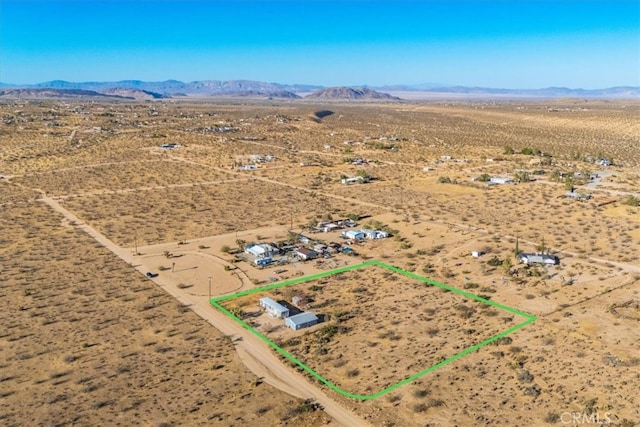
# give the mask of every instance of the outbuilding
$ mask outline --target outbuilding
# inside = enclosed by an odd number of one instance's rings
[[[271,264],[273,261],[274,260],[270,257],[264,257],[260,258],[256,258],[253,263],[257,266],[263,266]]]
[[[343,231],[342,236],[348,239],[357,240],[363,240],[365,239],[365,235],[366,234],[361,231],[357,230],[348,230],[344,232]]]
[[[312,312],[305,312],[286,318],[285,321],[286,326],[287,326],[294,330],[298,330],[304,328],[312,326],[318,323],[319,321],[318,317]]]
[[[301,247],[296,250],[295,254],[299,256],[302,260],[308,260],[316,258],[319,255],[316,251],[309,249],[305,247]]]
[[[534,264],[555,265],[559,264],[559,259],[557,256],[548,254],[528,253],[522,253],[518,255],[518,260],[522,263],[529,265],[530,264]]]
[[[270,317],[274,317],[281,318],[287,318],[289,315],[289,309],[272,299],[268,297],[264,297],[260,299],[260,307],[264,308]]]
[[[495,177],[491,177],[490,179],[490,183],[493,184],[504,184],[513,183],[513,179],[508,177],[501,177],[497,176]]]
[[[388,233],[384,231],[378,230],[364,229],[359,230],[364,234],[367,239],[377,239],[386,238],[388,237]]]
[[[245,253],[253,256],[256,258],[263,258],[270,257],[274,255],[278,254],[279,250],[271,245],[265,244],[250,244],[245,249]]]

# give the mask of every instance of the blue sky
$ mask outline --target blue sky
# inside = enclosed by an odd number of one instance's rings
[[[156,81],[170,79],[187,81],[245,79],[286,83],[303,83],[323,85],[372,85],[436,83],[456,85],[514,88],[535,88],[553,86],[596,88],[624,85],[640,86],[640,0],[567,0],[368,1],[362,0],[234,1],[0,0],[0,81],[25,84],[58,79],[73,81],[95,81],[133,79]]]

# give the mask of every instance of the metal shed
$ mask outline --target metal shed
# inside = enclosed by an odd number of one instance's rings
[[[291,329],[296,330],[312,326],[318,323],[319,319],[314,313],[310,312],[305,312],[286,318],[285,321],[286,326],[290,327]]]

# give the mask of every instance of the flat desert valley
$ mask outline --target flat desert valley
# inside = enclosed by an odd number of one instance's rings
[[[254,100],[240,98],[211,101],[2,100],[0,110],[0,422],[4,426],[186,425],[248,426],[487,426],[640,425],[640,102],[629,100],[429,101],[386,101]],[[318,322],[295,330],[259,305],[267,297],[291,312],[314,312]]]

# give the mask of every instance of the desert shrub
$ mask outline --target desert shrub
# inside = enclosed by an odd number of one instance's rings
[[[292,338],[291,338],[281,344],[281,347],[288,347],[295,346],[301,344],[301,341],[299,337],[294,337]]]
[[[518,380],[522,382],[532,382],[534,378],[532,374],[528,371],[524,369],[523,369],[518,372]]]
[[[396,394],[392,395],[389,395],[387,398],[387,399],[390,403],[399,402],[397,401],[401,400],[401,396]]]
[[[434,264],[430,263],[428,263],[423,267],[422,271],[427,274],[432,274],[435,270],[435,268]]]
[[[452,182],[450,178],[448,177],[440,176],[438,179],[438,183],[450,183]]]
[[[475,309],[464,304],[459,304],[454,307],[460,314],[460,316],[466,319],[471,318],[475,312]]]
[[[255,414],[259,416],[263,415],[273,408],[269,407],[271,406],[262,406],[258,408],[257,408],[255,412]]]
[[[347,376],[351,378],[358,376],[360,373],[359,369],[355,368],[357,369],[353,369],[346,372]]]
[[[531,396],[535,399],[536,398],[541,394],[541,390],[539,386],[535,385],[534,386],[526,387],[523,391],[525,395]]]
[[[632,195],[629,195],[624,199],[623,204],[631,206],[640,206],[640,198],[638,198]]]
[[[418,398],[422,398],[425,397],[430,394],[430,390],[426,389],[418,389],[420,390],[415,390],[413,393],[414,396]]]
[[[546,423],[553,424],[558,423],[556,422],[560,421],[560,415],[556,413],[548,413],[544,418],[544,420]]]
[[[238,318],[242,318],[244,314],[244,311],[238,306],[232,306],[228,311],[234,316]]]
[[[221,252],[226,253],[230,253],[228,252],[232,249],[227,245],[224,245],[223,247],[222,245]]]
[[[506,337],[502,337],[493,342],[494,345],[508,345],[512,343],[513,341],[511,337],[505,336]]]
[[[491,266],[498,266],[502,265],[502,260],[496,256],[493,256],[492,258],[487,261],[487,264]]]
[[[540,150],[535,148],[526,147],[521,150],[521,154],[528,155],[538,155],[542,152]]]
[[[422,403],[418,403],[420,404],[415,404],[413,407],[414,412],[419,413],[425,412],[428,408],[426,404]]]

